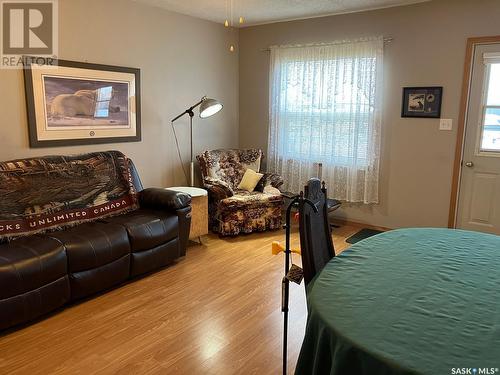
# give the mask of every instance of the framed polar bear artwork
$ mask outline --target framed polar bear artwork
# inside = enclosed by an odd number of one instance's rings
[[[44,59],[39,65],[37,58],[24,58],[26,62],[24,71],[30,143],[30,147],[44,147],[141,141],[140,91],[140,69],[58,60],[53,60],[50,65]]]

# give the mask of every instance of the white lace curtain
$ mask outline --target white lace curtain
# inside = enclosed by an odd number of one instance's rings
[[[286,190],[296,192],[301,191],[310,177],[318,177],[318,164],[322,164],[322,179],[326,182],[330,197],[350,202],[378,203],[382,81],[383,41],[382,37],[320,45],[271,47],[270,82],[270,121],[268,145],[268,168],[284,177]]]

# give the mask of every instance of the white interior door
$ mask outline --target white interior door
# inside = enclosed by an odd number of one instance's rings
[[[465,131],[465,139],[459,195],[459,202],[457,218],[457,227],[464,229],[500,234],[500,44],[479,45],[475,48]]]

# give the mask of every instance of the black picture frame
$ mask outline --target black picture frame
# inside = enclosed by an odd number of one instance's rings
[[[429,87],[403,87],[402,104],[401,117],[406,118],[440,118],[441,116],[442,97],[443,93],[443,87],[439,86],[433,86]]]
[[[134,95],[129,97],[130,101],[127,102],[127,120],[130,125],[132,117],[135,121],[132,135],[98,137],[90,136],[90,133],[97,133],[90,128],[89,136],[72,138],[70,133],[71,129],[67,132],[69,138],[61,139],[50,139],[41,140],[38,133],[40,128],[37,125],[37,105],[40,111],[41,106],[45,112],[45,119],[47,122],[47,105],[45,103],[38,103],[35,97],[34,83],[32,65],[34,61],[41,61],[35,57],[23,58],[25,62],[24,71],[24,80],[28,122],[29,142],[31,148],[53,147],[127,142],[139,142],[142,140],[141,123],[141,73],[139,68],[135,68],[100,64],[62,60],[52,60],[54,65],[53,69],[63,68],[73,68],[96,71],[104,75],[108,72],[121,73],[125,73],[134,77],[133,82],[129,87],[134,87]],[[74,77],[67,77],[67,79],[78,79],[78,75]]]

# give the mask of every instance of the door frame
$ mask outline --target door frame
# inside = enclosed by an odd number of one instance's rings
[[[457,212],[461,178],[462,164],[461,166],[465,142],[465,130],[467,118],[470,95],[470,90],[472,82],[472,70],[475,48],[481,45],[496,43],[500,43],[500,35],[495,36],[475,37],[467,39],[465,60],[459,116],[457,132],[457,137],[455,151],[455,156],[453,170],[452,185],[448,223],[448,228],[456,228]]]

